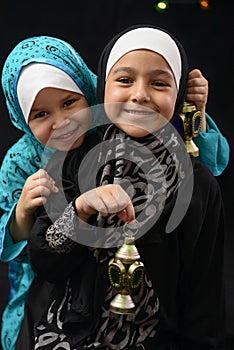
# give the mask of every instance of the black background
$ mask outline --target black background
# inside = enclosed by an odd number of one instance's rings
[[[37,1],[5,1],[1,4],[0,17],[0,71],[7,56],[16,44],[24,38],[34,35],[49,35],[63,39],[71,43],[83,57],[90,68],[96,73],[99,54],[104,46],[110,38],[128,25],[140,23],[152,23],[167,29],[177,37],[182,43],[187,52],[191,69],[196,68],[200,69],[209,82],[209,94],[207,110],[228,140],[231,148],[231,158],[228,166],[222,175],[217,178],[222,190],[226,213],[226,225],[227,229],[225,271],[227,295],[227,327],[228,349],[234,348],[231,341],[234,337],[234,216],[232,200],[234,196],[234,170],[233,161],[234,139],[233,135],[234,101],[234,54],[233,50],[234,42],[233,38],[234,6],[232,0],[210,0],[210,10],[201,10],[196,0],[169,1],[169,10],[161,15],[153,8],[156,1],[148,0],[101,0],[95,1],[79,0],[61,1]],[[20,132],[10,123],[5,105],[3,93],[0,89],[0,164],[6,151],[20,136]],[[7,297],[8,286],[7,275],[7,264],[0,263],[0,313],[5,304]],[[182,4],[173,4],[178,1]]]

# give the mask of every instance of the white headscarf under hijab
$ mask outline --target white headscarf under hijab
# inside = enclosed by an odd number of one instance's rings
[[[69,75],[62,70],[54,66],[48,64],[40,63],[32,63],[25,67],[24,67],[19,77],[17,85],[17,93],[19,104],[21,108],[27,124],[28,122],[29,114],[35,99],[38,93],[44,88],[52,87],[75,92],[84,95],[78,86],[72,79]]]

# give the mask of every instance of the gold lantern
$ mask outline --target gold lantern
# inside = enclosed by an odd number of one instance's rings
[[[180,129],[182,129],[182,133],[186,148],[188,152],[189,153],[196,157],[199,156],[199,150],[195,143],[194,144],[193,138],[196,138],[199,134],[201,127],[202,120],[202,116],[200,111],[196,110],[196,106],[192,103],[188,102],[185,101],[183,107],[182,112],[179,116],[182,123],[182,126],[180,126]]]
[[[118,250],[115,255],[113,259],[110,260],[108,268],[108,273],[111,285],[118,292],[110,304],[110,309],[113,313],[122,314],[130,314],[134,312],[135,306],[130,294],[139,287],[144,273],[144,265],[140,260],[140,256],[137,249],[135,245],[135,240],[133,236],[126,236],[123,244]]]

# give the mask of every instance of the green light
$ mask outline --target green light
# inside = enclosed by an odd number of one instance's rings
[[[160,2],[159,4],[158,2],[158,8],[162,10],[165,10],[167,6],[164,2]]]
[[[168,10],[169,5],[167,1],[165,0],[161,0],[163,1],[159,1],[155,4],[155,8],[158,12],[163,13],[167,8]]]

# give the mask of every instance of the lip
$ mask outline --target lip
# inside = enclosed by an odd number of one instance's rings
[[[145,120],[149,118],[155,117],[155,112],[151,110],[141,109],[134,109],[127,108],[123,109],[123,111],[128,118],[135,120],[141,120],[141,119]]]
[[[72,142],[77,135],[80,128],[79,125],[77,128],[62,134],[61,135],[52,137],[54,141],[65,143]]]

